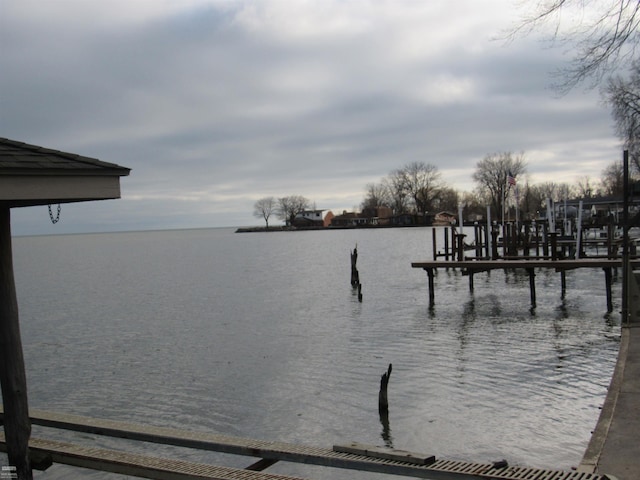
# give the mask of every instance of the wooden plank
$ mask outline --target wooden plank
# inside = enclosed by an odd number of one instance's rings
[[[588,259],[566,260],[476,260],[454,261],[443,262],[441,261],[411,262],[412,268],[420,268],[424,269],[431,268],[435,269],[440,268],[455,268],[479,270],[505,269],[520,268],[552,268],[559,271],[580,268],[605,268],[622,267],[622,259],[592,258],[594,259]],[[634,268],[640,267],[640,260],[637,259],[630,262]]]
[[[385,459],[421,465],[432,465],[436,460],[435,456],[409,452],[403,450],[387,449],[375,446],[367,445],[355,442],[345,445],[333,445],[333,451],[337,452],[361,455],[367,457]]]
[[[29,445],[31,450],[38,453],[50,455],[54,462],[78,467],[87,468],[114,473],[161,480],[230,480],[299,480],[299,477],[294,477],[248,470],[155,457],[116,450],[88,447],[54,440],[31,438]],[[4,437],[0,435],[0,445],[5,446]]]
[[[413,463],[406,458],[406,452],[384,451],[390,455],[398,454],[402,460],[376,457],[336,451],[332,448],[327,448],[235,437],[212,433],[196,432],[135,424],[36,410],[31,410],[31,424],[62,428],[70,430],[200,449],[268,459],[322,466],[437,480],[469,480],[470,476],[477,478],[500,478],[506,480],[521,480],[525,478],[542,478],[538,475],[554,475],[553,478],[567,480],[606,480],[599,475],[578,476],[571,472],[529,469],[521,467],[509,467],[508,471],[503,469],[499,471],[491,464],[437,460],[430,465]],[[55,462],[115,472],[112,461],[93,459],[96,449],[88,448],[74,461],[71,456],[52,456]],[[161,476],[155,472],[151,477],[140,473],[130,474],[139,476],[171,480],[183,480],[182,477]],[[410,454],[415,458],[428,458],[428,455]],[[248,478],[228,476],[222,478]],[[537,476],[527,476],[532,472]]]

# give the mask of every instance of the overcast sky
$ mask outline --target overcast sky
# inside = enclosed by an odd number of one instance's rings
[[[542,32],[507,42],[498,39],[525,14],[518,0],[388,0],[276,0],[254,1],[182,0],[3,0],[0,6],[0,136],[115,163],[132,169],[130,176],[121,178],[122,200],[63,205],[60,222],[52,226],[46,206],[12,210],[13,234],[260,225],[263,221],[252,216],[255,200],[267,196],[304,195],[319,208],[340,212],[360,205],[366,185],[409,163],[419,161],[436,165],[449,186],[470,192],[474,187],[471,176],[478,161],[491,152],[525,152],[530,182],[574,182],[579,175],[598,178],[605,167],[622,156],[608,108],[603,105],[598,91],[579,88],[562,97],[551,88],[553,71],[567,63],[571,53],[542,43]]]

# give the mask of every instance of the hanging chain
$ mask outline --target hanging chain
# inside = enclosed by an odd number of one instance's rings
[[[49,204],[48,207],[49,215],[52,223],[55,224],[59,221],[60,217],[61,210],[61,206],[59,203],[57,206],[57,213],[55,217],[54,217],[51,204]]]

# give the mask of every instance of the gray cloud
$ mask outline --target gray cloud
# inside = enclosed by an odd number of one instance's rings
[[[131,176],[122,179],[123,200],[63,207],[63,221],[54,227],[42,226],[38,209],[15,210],[14,233],[149,228],[173,228],[257,224],[251,214],[253,202],[261,196],[305,195],[321,207],[340,211],[360,204],[366,183],[378,181],[392,170],[416,159],[437,165],[444,179],[458,189],[471,190],[471,173],[477,161],[490,152],[509,150],[527,154],[531,181],[571,181],[580,174],[596,177],[619,153],[608,110],[602,106],[596,91],[576,91],[559,98],[549,88],[552,72],[566,60],[562,51],[544,48],[534,36],[507,43],[490,40],[518,21],[512,0],[458,2],[453,12],[450,2],[282,1],[242,2],[194,1],[87,2],[68,0],[56,2],[56,9],[27,0],[3,6],[0,60],[0,134],[5,137],[98,158],[132,168]]]

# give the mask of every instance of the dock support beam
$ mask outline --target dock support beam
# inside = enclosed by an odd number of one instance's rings
[[[607,312],[610,313],[613,311],[612,296],[612,269],[608,267],[607,268],[603,268],[605,275],[606,290],[607,302]]]
[[[10,466],[15,467],[18,480],[32,480],[32,474],[28,449],[28,443],[31,431],[31,425],[28,411],[27,384],[19,325],[19,319],[12,258],[10,215],[10,207],[0,206],[0,380],[4,410],[4,428],[7,445],[7,453]]]
[[[427,271],[428,278],[429,300],[429,305],[431,308],[434,304],[434,269],[432,268],[425,268],[426,273]]]
[[[564,299],[566,294],[566,273],[563,269],[561,272],[561,299]]]
[[[536,308],[536,300],[535,279],[535,272],[533,268],[528,268],[525,270],[527,270],[529,277],[530,290],[531,304],[532,308]]]

